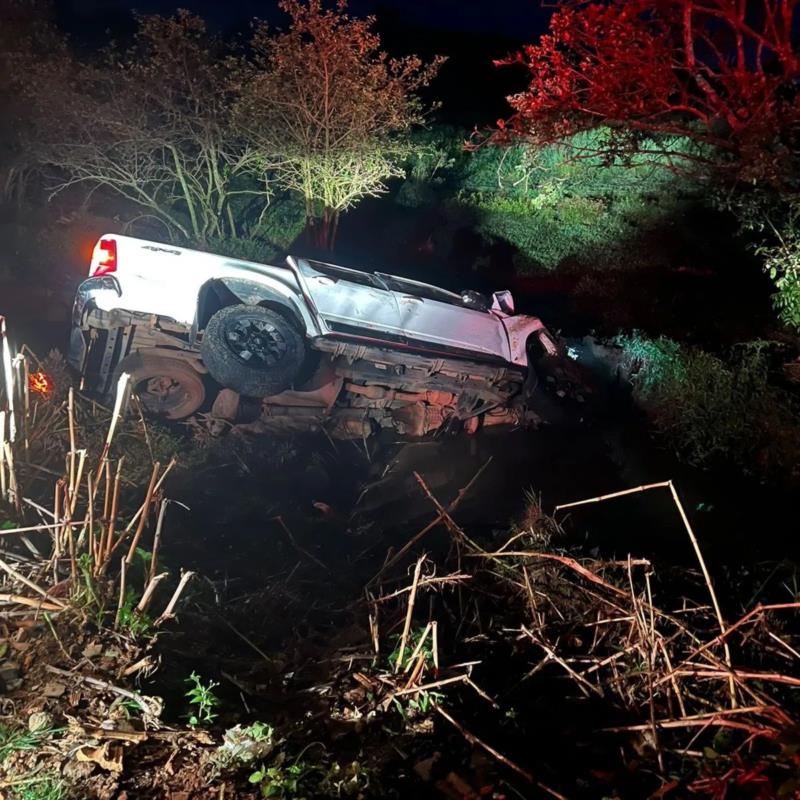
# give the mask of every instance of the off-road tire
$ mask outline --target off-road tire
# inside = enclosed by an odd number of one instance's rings
[[[185,361],[180,359],[157,355],[135,353],[124,358],[116,368],[116,377],[126,371],[130,376],[129,386],[138,397],[146,412],[170,420],[180,420],[188,417],[200,408],[205,400],[206,392],[202,376]]]
[[[210,319],[203,334],[200,350],[204,362],[211,376],[224,387],[230,388],[247,397],[263,397],[277,394],[291,387],[305,360],[305,346],[303,336],[291,322],[277,312],[267,308],[241,304],[226,307],[216,312]],[[248,348],[247,341],[252,335],[255,348]],[[247,363],[250,358],[254,363]]]

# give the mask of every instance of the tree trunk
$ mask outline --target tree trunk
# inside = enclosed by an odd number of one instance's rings
[[[323,213],[323,217],[309,217],[307,220],[307,227],[309,234],[309,238],[313,245],[321,249],[332,251],[334,247],[338,230],[339,210],[326,208]]]

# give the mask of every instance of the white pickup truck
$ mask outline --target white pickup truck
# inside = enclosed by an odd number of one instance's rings
[[[113,388],[117,375],[126,370],[145,409],[174,421],[211,407],[210,418],[236,423],[249,408],[248,424],[264,431],[303,431],[321,429],[338,438],[366,437],[384,427],[414,438],[452,424],[472,432],[482,425],[531,421],[532,415],[525,400],[534,386],[532,360],[557,355],[557,345],[538,318],[515,314],[510,292],[496,292],[490,301],[472,291],[458,295],[430,285],[387,274],[365,272],[302,258],[288,257],[284,266],[265,265],[119,235],[104,235],[95,246],[88,277],[78,288],[73,314],[69,356],[87,388],[103,396]]]

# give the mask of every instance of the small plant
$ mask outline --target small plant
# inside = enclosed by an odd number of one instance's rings
[[[246,764],[265,759],[270,755],[278,742],[274,728],[266,723],[256,722],[246,727],[237,725],[225,731],[223,738],[223,743],[218,749],[214,757],[215,767],[224,768],[237,764]]]
[[[439,703],[444,699],[445,695],[439,692],[429,692],[424,690],[419,692],[416,698],[404,702],[397,698],[393,698],[393,702],[396,709],[404,720],[420,716],[425,716]]]
[[[13,727],[0,725],[0,765],[13,753],[36,750],[41,746],[42,742],[54,735],[60,733],[62,729],[47,726],[37,727],[32,730],[26,727]]]
[[[149,634],[153,631],[153,621],[147,614],[136,611],[137,598],[134,593],[130,592],[126,594],[122,607],[119,612],[119,627],[135,638],[145,636]]]
[[[260,768],[251,774],[249,778],[250,783],[258,786],[262,798],[274,798],[278,800],[303,800],[304,796],[303,785],[314,771],[314,767],[303,760],[298,759],[287,765],[285,754],[281,753],[274,760],[271,765]]]
[[[406,665],[409,659],[416,649],[425,631],[425,627],[421,626],[411,630],[404,648],[402,658],[400,662],[401,667]],[[426,661],[433,659],[432,640],[429,635],[418,654],[425,654]],[[396,646],[388,656],[389,663],[393,669],[399,654],[401,636],[396,636]]]
[[[214,710],[220,705],[220,701],[213,691],[219,684],[211,679],[205,686],[199,676],[194,670],[185,681],[190,684],[190,688],[185,695],[188,699],[191,706],[195,707],[188,717],[189,725],[194,728],[202,724],[210,724],[218,715]]]

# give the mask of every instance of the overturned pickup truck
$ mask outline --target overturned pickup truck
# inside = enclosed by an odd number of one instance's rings
[[[242,422],[263,431],[286,432],[324,429],[335,438],[363,438],[385,427],[405,436],[420,437],[448,425],[474,433],[481,425],[535,423],[530,401],[535,387],[534,362],[558,355],[557,345],[538,318],[515,314],[510,292],[496,292],[491,300],[473,291],[458,295],[429,285],[383,273],[369,273],[302,258],[287,257],[285,266],[265,265],[118,235],[104,235],[94,249],[88,278],[80,285],[74,305],[69,357],[88,390],[107,396],[121,372],[129,372],[134,389],[146,411],[175,421],[211,407],[207,420]]]

